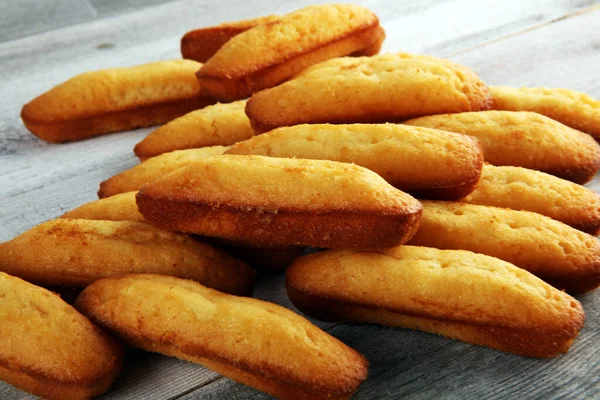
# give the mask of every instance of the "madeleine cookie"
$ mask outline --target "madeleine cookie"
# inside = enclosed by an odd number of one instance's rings
[[[181,51],[183,59],[191,59],[203,63],[207,61],[226,43],[235,36],[249,29],[261,24],[265,24],[279,21],[282,17],[271,15],[247,20],[228,22],[212,27],[197,29],[186,33],[181,40]],[[385,38],[385,32],[381,28],[377,33],[375,41],[371,45],[352,54],[358,56],[371,56],[378,53]]]
[[[47,290],[6,274],[0,272],[0,352],[0,379],[42,398],[54,400],[82,400],[97,396],[107,391],[121,369],[123,356],[123,348],[118,342],[94,325],[58,296]]]
[[[197,29],[186,33],[181,40],[181,51],[183,59],[189,59],[204,63],[210,59],[219,49],[233,37],[258,25],[279,21],[281,17],[272,15],[246,20],[223,23],[212,27]]]
[[[231,101],[245,98],[257,91],[275,86],[285,81],[311,65],[332,58],[351,54],[381,43],[385,34],[375,14],[360,6],[343,4],[310,6],[286,15],[276,21],[266,24],[260,24],[234,37],[222,46],[202,67],[196,74],[203,88],[211,95],[223,101]]]
[[[128,275],[98,281],[86,288],[76,302],[76,307],[96,322],[114,331],[134,346],[201,364],[231,379],[263,391],[282,399],[344,399],[349,397],[367,376],[367,361],[358,353],[288,309],[268,302],[223,294],[191,281],[156,275]]]
[[[567,89],[549,88],[530,88],[526,87],[518,88],[499,86],[492,86],[491,90],[493,101],[493,108],[498,110],[529,111],[537,112],[560,122],[575,129],[591,134],[596,140],[600,140],[600,101],[595,100],[586,94]]]
[[[225,104],[217,104],[190,113],[176,119],[160,127],[135,146],[134,152],[141,161],[165,153],[180,150],[213,146],[227,146],[254,136],[254,132],[244,111],[246,100]]]
[[[181,51],[183,59],[191,59],[203,63],[207,61],[226,43],[235,36],[249,29],[261,24],[265,24],[280,21],[280,16],[271,15],[247,20],[228,22],[212,27],[197,29],[186,33],[181,40]],[[379,29],[374,42],[366,48],[356,51],[351,55],[360,56],[371,56],[377,54],[380,50],[385,37],[385,33],[383,29]]]
[[[184,234],[163,231],[145,223],[85,220],[81,219],[58,219],[43,223],[8,242],[0,244],[0,270],[36,283],[61,286],[85,286],[101,278],[129,273],[155,273],[195,280],[215,289],[234,294],[247,294],[251,292],[254,281],[255,271],[240,261],[209,245],[198,242]]]
[[[60,142],[78,140],[111,132],[126,130],[164,123],[189,112],[215,103],[217,101],[204,95],[194,75],[201,64],[190,60],[173,60],[140,65],[126,68],[116,68],[84,73],[68,80],[34,99],[22,108],[21,117],[26,127],[38,137],[49,142]]]
[[[276,157],[293,157],[311,159],[321,159],[354,163],[377,173],[395,187],[422,197],[442,199],[458,199],[471,192],[478,181],[483,163],[482,151],[476,139],[464,135],[450,134],[446,132],[395,124],[357,124],[345,125],[315,124],[279,128],[270,132],[239,143],[228,150],[225,154],[252,154]]]
[[[160,228],[230,239],[252,246],[267,247],[304,246],[367,249],[388,247],[408,241],[417,228],[421,209],[420,203],[410,196],[394,188],[372,171],[355,165],[330,161],[228,155],[213,157],[198,161],[173,173],[158,179],[142,188],[137,196],[138,208],[146,220]]]
[[[590,180],[600,168],[600,146],[590,136],[566,126],[540,114],[530,112],[488,111],[486,112],[450,114],[423,117],[403,122],[407,124],[466,134],[477,138],[483,148],[485,161],[497,166],[517,166],[542,171],[574,182],[583,184]]]
[[[254,94],[245,109],[255,131],[264,132],[278,127],[309,123],[393,122],[424,115],[455,112],[488,110],[491,102],[487,87],[470,69],[443,59],[399,53],[379,55],[374,57],[340,58],[327,61],[309,68],[290,81],[276,87]]]
[[[488,206],[446,202],[422,201],[423,211],[419,229],[409,244],[444,249],[461,249],[496,257],[511,263],[536,275],[559,289],[564,289],[572,293],[581,293],[595,289],[600,283],[600,240],[545,216],[535,213]]]
[[[598,234],[600,227],[600,196],[595,192],[577,184],[538,171],[517,167],[497,167],[486,164],[483,168],[481,178],[474,191],[460,201],[466,203],[501,207],[535,212],[553,218],[577,229],[593,235]]]
[[[214,146],[195,149],[182,150],[163,154],[144,161],[140,164],[133,167],[106,180],[101,183],[98,193],[98,197],[101,198],[112,196],[116,194],[132,191],[137,191],[146,184],[160,177],[183,167],[197,160],[223,154],[229,148],[222,146]]]
[[[293,304],[308,315],[324,320],[368,322],[424,331],[524,356],[535,357],[553,357],[567,352],[583,325],[584,311],[577,300],[545,283],[531,274],[502,260],[466,251],[433,249],[424,247],[402,246],[374,253],[345,250],[320,252],[299,258],[287,271],[286,287]]]
[[[145,222],[143,216],[139,213],[135,199],[137,191],[130,191],[87,203],[80,206],[70,211],[63,214],[60,218],[96,220],[115,221],[122,221]]]

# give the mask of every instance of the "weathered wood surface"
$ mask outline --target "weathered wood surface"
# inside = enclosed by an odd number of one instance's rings
[[[0,241],[6,240],[33,226],[94,198],[100,181],[137,163],[131,150],[151,129],[112,135],[65,145],[49,145],[28,134],[18,117],[21,106],[36,95],[74,74],[89,70],[179,57],[179,37],[187,30],[219,22],[293,10],[315,1],[297,0],[287,2],[227,0],[221,2],[182,0],[168,2],[133,0],[122,1],[106,0],[74,1],[28,2],[5,0],[0,3],[0,219]],[[408,51],[446,57],[473,67],[489,84],[558,86],[582,90],[600,99],[600,12],[597,1],[506,0],[498,3],[473,0],[368,0],[358,1],[378,13],[388,34],[384,51]],[[371,364],[369,381],[362,385],[355,398],[596,398],[600,398],[600,359],[596,351],[600,333],[600,294],[593,293],[580,297],[587,314],[586,325],[569,355],[555,360],[530,360],[423,333],[375,326],[319,324],[325,329],[366,355]],[[123,373],[105,399],[174,399],[267,398],[258,392],[227,380],[205,368],[165,357],[132,350]],[[291,307],[282,285],[282,274],[264,277],[256,290],[257,297]],[[19,399],[31,397],[0,382],[0,399]],[[598,177],[590,186],[600,190]]]
[[[88,1],[83,0],[47,0],[43,1],[33,0],[2,0],[0,3],[0,42],[6,41],[25,36],[40,33],[60,27],[67,26],[82,22],[91,20],[97,17],[97,12]]]

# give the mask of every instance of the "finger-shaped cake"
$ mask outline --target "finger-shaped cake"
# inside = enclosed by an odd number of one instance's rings
[[[96,326],[55,294],[45,289],[4,273],[0,272],[0,379],[42,398],[53,400],[83,400],[98,396],[108,390],[121,369],[123,357],[123,348],[118,342]]]
[[[26,104],[21,111],[21,117],[26,127],[34,134],[44,140],[51,142],[61,142],[78,140],[111,132],[126,130],[164,123],[189,112],[215,103],[216,100],[204,94],[194,75],[201,64],[190,60],[170,60],[124,68],[115,68],[89,72],[78,75],[58,85]]]
[[[269,15],[271,16],[260,17],[247,20],[243,20],[223,23],[215,26],[197,29],[186,33],[181,40],[181,51],[183,59],[191,59],[203,63],[207,61],[226,43],[235,36],[250,29],[260,24],[265,24],[279,21],[281,16]],[[384,32],[381,28],[374,42],[366,48],[358,50],[351,55],[362,56],[371,56],[378,53],[385,38]]]
[[[451,134],[447,132],[395,124],[355,124],[345,125],[323,124],[305,124],[289,127],[283,127],[234,145],[226,154],[251,154],[275,157],[291,157],[329,160],[353,163],[374,171],[395,187],[420,197],[442,199],[458,199],[471,192],[479,180],[483,163],[482,151],[476,139],[463,135]]]
[[[501,207],[535,212],[549,217],[592,235],[598,234],[600,227],[600,195],[585,187],[574,183],[539,171],[518,167],[503,166],[499,167],[486,164],[483,168],[481,177],[474,191],[460,201],[466,203]]]
[[[201,160],[152,182],[141,189],[137,196],[138,208],[148,222],[165,229],[231,239],[258,247],[303,246],[367,249],[388,247],[408,241],[417,229],[422,206],[416,199],[390,185],[373,171],[355,165],[331,161],[232,155],[223,155]]]
[[[498,166],[517,166],[542,171],[578,183],[584,183],[590,180],[600,168],[600,145],[590,136],[553,120],[540,114],[529,112],[487,111],[429,116],[406,121],[405,124],[419,126],[465,134],[476,137],[479,141],[483,149],[485,161]]]
[[[181,38],[181,51],[183,59],[189,59],[204,63],[210,59],[219,49],[233,37],[258,25],[278,21],[281,17],[274,15],[267,16],[250,19],[223,23],[215,26],[197,29],[188,32]]]
[[[155,130],[135,146],[134,151],[137,157],[143,160],[177,150],[200,148],[211,146],[227,146],[254,136],[254,132],[244,111],[246,100],[231,103],[211,105],[201,110],[197,110],[175,119]]]
[[[560,122],[575,129],[591,134],[596,140],[600,139],[600,102],[583,93],[567,89],[535,87],[529,87],[515,88],[503,86],[490,86],[493,99],[493,109],[500,110],[525,111],[537,112]]]
[[[345,57],[326,61],[307,69],[291,80],[276,87],[255,93],[249,101],[245,110],[256,132],[265,132],[278,127],[309,123],[394,122],[425,115],[485,110],[490,108],[491,98],[487,86],[468,68],[443,59],[425,56],[400,53],[379,55],[371,57]]]
[[[488,255],[507,261],[536,275],[559,289],[564,289],[572,293],[580,293],[595,289],[600,283],[600,240],[553,219],[536,213],[488,206],[448,202],[422,201],[423,211],[419,229],[409,244],[445,249],[460,249]]]
[[[120,193],[139,190],[146,184],[160,177],[183,167],[194,161],[207,158],[216,155],[221,155],[229,148],[224,146],[212,146],[196,149],[192,149],[169,152],[146,160],[141,163],[102,182],[98,192],[98,197],[102,198],[112,196]]]
[[[583,325],[584,312],[579,302],[567,294],[554,288],[528,272],[499,259],[467,251],[435,249],[411,246],[401,246],[375,252],[359,252],[347,250],[331,250],[309,255],[296,260],[286,273],[286,287],[290,298],[296,307],[310,316],[329,321],[345,321],[368,322],[425,331],[525,356],[536,357],[553,357],[567,352]]]
[[[215,289],[234,294],[249,294],[253,288],[255,271],[242,262],[207,244],[199,242],[184,234],[164,231],[145,223],[122,221],[104,221],[73,219],[58,219],[43,223],[7,242],[0,244],[0,270],[32,282],[49,285],[63,286],[67,285],[84,286],[104,277],[129,273],[153,273],[176,276],[195,280]]]
[[[60,218],[97,220],[114,221],[123,221],[144,222],[143,216],[139,213],[135,199],[137,191],[131,191],[118,194],[87,203],[63,214]]]
[[[309,6],[286,15],[277,21],[265,24],[260,24],[234,37],[222,46],[198,71],[197,76],[202,86],[209,94],[223,101],[231,101],[245,98],[257,91],[278,85],[310,66],[328,59],[348,55],[369,48],[381,41],[385,34],[376,15],[364,8],[356,5],[342,4]]]
[[[112,330],[134,346],[201,364],[220,373],[229,378],[273,395],[281,399],[347,399],[367,376],[367,361],[358,353],[292,311],[277,305],[255,299],[231,296],[207,288],[195,282],[169,277],[153,275],[127,275],[100,280],[87,287],[76,301],[76,307],[96,322]]]

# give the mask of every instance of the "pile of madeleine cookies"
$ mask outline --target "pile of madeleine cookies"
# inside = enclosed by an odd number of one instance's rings
[[[306,315],[326,321],[375,323],[424,331],[528,357],[554,357],[567,352],[583,325],[585,311],[572,295],[590,291],[600,285],[600,196],[580,185],[590,180],[600,167],[600,103],[583,94],[564,89],[489,87],[469,68],[427,55],[378,54],[385,35],[375,14],[357,5],[311,6],[289,14],[228,23],[187,33],[180,42],[184,59],[84,73],[54,87],[22,107],[24,126],[45,141],[64,142],[140,127],[164,123],[133,149],[142,163],[100,183],[99,200],[88,203],[0,245],[0,379],[48,399],[85,399],[106,392],[122,368],[123,344],[199,363],[236,381],[283,399],[348,399],[367,377],[367,359],[287,308],[250,298],[257,270],[286,271],[286,290],[293,304]],[[73,307],[44,287],[83,287]]]

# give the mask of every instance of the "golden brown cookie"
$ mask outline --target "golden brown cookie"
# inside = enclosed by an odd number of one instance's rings
[[[275,157],[291,157],[329,160],[353,163],[371,170],[377,173],[395,187],[420,197],[454,200],[462,197],[471,192],[479,179],[483,162],[483,153],[476,139],[463,135],[451,134],[447,132],[423,128],[411,127],[399,124],[358,124],[344,125],[322,124],[304,124],[290,127],[284,127],[236,144],[225,154],[251,154]]]
[[[481,178],[474,191],[460,201],[466,203],[502,207],[518,210],[532,211],[553,218],[577,229],[596,236],[600,228],[600,196],[593,191],[577,184],[556,177],[545,173],[519,167],[512,167],[508,166],[498,167],[487,164],[483,167]]]
[[[409,120],[405,124],[445,130],[477,137],[483,149],[485,161],[498,166],[517,166],[541,171],[581,184],[588,182],[600,168],[600,146],[588,135],[573,129],[540,114],[530,112],[486,111],[487,112],[435,115]]]
[[[255,271],[242,262],[207,244],[201,243],[183,234],[164,231],[145,223],[122,221],[101,221],[77,219],[58,219],[43,223],[7,242],[0,244],[0,271],[17,276],[29,281],[47,285],[68,286],[84,286],[104,277],[129,273],[157,273],[195,280],[215,289],[234,294],[249,294],[253,287]]]
[[[288,294],[294,305],[307,314],[323,320],[368,322],[425,331],[524,356],[535,357],[553,357],[567,352],[583,325],[585,313],[577,300],[554,288],[527,272],[499,259],[466,251],[433,249],[423,247],[401,246],[374,253],[345,250],[327,251],[299,258],[287,271],[286,282]]]
[[[186,33],[181,40],[181,51],[183,59],[190,59],[204,63],[210,59],[219,49],[233,37],[254,27],[260,24],[272,23],[281,20],[280,16],[271,15],[247,20],[243,20],[223,23],[212,27],[197,29]],[[371,45],[352,54],[358,56],[371,56],[377,54],[380,50],[385,37],[385,32],[380,28],[376,39]]]
[[[156,275],[128,275],[98,281],[86,288],[76,302],[76,307],[96,322],[114,331],[134,346],[201,364],[220,373],[229,378],[283,399],[347,399],[367,377],[367,361],[358,353],[288,309],[268,302],[223,294],[191,281]]]
[[[562,223],[537,213],[487,206],[448,202],[422,201],[423,211],[419,229],[409,243],[413,245],[432,247],[442,249],[461,249],[496,257],[511,263],[536,275],[559,289],[564,289],[571,293],[581,293],[595,289],[600,283],[600,240]]]
[[[145,222],[143,216],[139,213],[135,199],[137,191],[131,191],[104,198],[84,204],[64,214],[59,218],[98,220],[113,221],[122,221]]]
[[[395,122],[419,116],[443,113],[486,110],[490,107],[491,100],[487,87],[470,69],[443,59],[399,53],[378,55],[373,57],[339,58],[320,63],[304,71],[292,80],[276,87],[254,94],[246,106],[246,112],[256,132],[265,132],[278,127],[310,123]]]
[[[123,348],[118,342],[93,324],[58,296],[51,292],[4,273],[0,272],[0,356],[0,379],[42,398],[53,400],[82,400],[97,396],[107,391],[121,369],[123,357]]]
[[[360,6],[344,4],[310,6],[286,15],[279,20],[266,24],[260,24],[234,37],[222,46],[198,71],[197,76],[203,88],[211,95],[223,101],[231,101],[245,98],[258,91],[278,85],[310,66],[328,59],[348,55],[369,48],[381,43],[384,33],[375,14]]]
[[[202,64],[189,60],[173,60],[140,65],[126,68],[115,68],[83,73],[60,84],[26,104],[21,111],[21,117],[26,127],[38,137],[49,142],[63,142],[83,139],[106,133],[131,129],[164,123],[189,112],[216,103],[215,99],[205,96],[193,74]]]
[[[120,193],[138,190],[146,184],[160,177],[183,167],[197,160],[223,154],[229,148],[222,146],[213,146],[196,149],[181,150],[163,154],[144,161],[141,163],[102,182],[98,192],[98,197],[101,198],[112,196]]]
[[[270,15],[253,19],[222,23],[216,26],[198,29],[186,33],[181,40],[181,51],[183,59],[189,59],[204,63],[210,59],[219,49],[233,37],[258,25],[279,21],[281,17],[274,15]]]
[[[173,173],[158,179],[142,188],[137,196],[138,208],[147,221],[161,228],[229,239],[257,247],[312,246],[320,247],[369,249],[393,246],[408,241],[417,228],[421,207],[417,200],[390,185],[375,173],[359,166],[331,161],[224,155],[197,161]]]
[[[178,118],[160,127],[135,146],[134,151],[137,157],[143,161],[151,157],[177,150],[200,148],[211,146],[227,146],[254,136],[254,132],[244,111],[246,100],[225,104],[216,104],[190,113]]]
[[[567,89],[549,88],[540,87],[536,88],[525,87],[519,88],[514,88],[502,86],[491,86],[491,91],[493,99],[493,108],[497,110],[528,111],[533,111],[551,118],[575,129],[591,134],[596,140],[600,140],[600,101],[595,100],[586,94]]]

